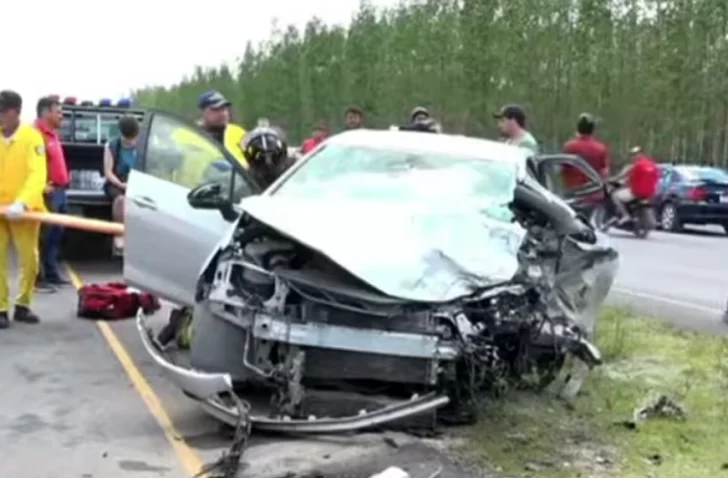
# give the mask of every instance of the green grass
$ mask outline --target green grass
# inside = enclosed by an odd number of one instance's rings
[[[570,406],[552,395],[512,391],[507,398],[484,406],[478,424],[465,432],[467,439],[463,446],[468,458],[489,467],[504,476],[572,477],[677,478],[728,476],[728,339],[673,329],[654,319],[635,316],[624,310],[605,309],[600,318],[596,340],[607,362],[591,372],[579,396]],[[634,431],[621,424],[633,417],[634,410],[653,397],[665,394],[673,398],[687,410],[687,419],[683,421],[665,418],[648,420]]]

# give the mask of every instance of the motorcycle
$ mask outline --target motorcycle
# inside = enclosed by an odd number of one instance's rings
[[[616,227],[619,229],[629,231],[634,233],[636,237],[645,239],[656,226],[656,220],[653,203],[648,199],[636,199],[626,204],[627,209],[631,217],[630,221],[621,224],[619,223],[620,213],[615,204],[611,196],[614,191],[622,186],[622,182],[616,179],[607,180],[607,194],[604,203],[595,209],[592,216],[592,221],[596,228],[606,233],[611,227]]]

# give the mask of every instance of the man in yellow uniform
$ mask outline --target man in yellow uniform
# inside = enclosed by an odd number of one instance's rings
[[[246,132],[242,127],[230,122],[231,118],[231,103],[220,93],[216,91],[209,91],[202,94],[198,99],[198,107],[201,112],[201,118],[197,124],[208,134],[231,153],[245,169],[249,167],[245,156],[243,142]],[[174,141],[184,148],[184,159],[180,169],[176,175],[175,182],[190,188],[196,187],[210,180],[215,171],[216,162],[227,164],[225,158],[220,157],[217,148],[212,148],[207,141],[200,142],[199,135],[192,134],[187,130],[181,128],[172,133]],[[181,330],[189,331],[189,324],[191,320],[191,309],[183,307],[171,310],[168,325],[161,330],[157,338],[161,345],[166,345],[179,335]],[[183,333],[183,342],[188,342],[189,337],[188,333]]]
[[[18,93],[8,90],[0,91],[0,128],[2,135],[0,139],[0,207],[4,207],[5,215],[0,217],[0,328],[9,328],[10,292],[9,288],[10,262],[9,258],[11,241],[16,251],[20,269],[19,294],[16,300],[13,318],[15,321],[34,324],[40,322],[39,318],[30,308],[39,267],[39,246],[40,223],[19,218],[26,211],[46,211],[43,196],[46,183],[47,171],[44,141],[40,133],[32,126],[20,123],[20,114],[22,107],[22,98]]]
[[[248,167],[242,148],[242,144],[246,131],[241,127],[231,122],[231,102],[226,99],[222,94],[216,91],[209,91],[201,95],[198,100],[198,106],[202,114],[201,127],[209,134],[228,149],[244,167]]]
[[[244,168],[248,167],[242,148],[242,144],[246,131],[241,127],[230,122],[230,103],[220,92],[211,91],[202,94],[198,100],[198,106],[201,112],[201,118],[198,122],[199,126],[232,154]],[[177,128],[171,135],[174,142],[180,148],[183,159],[181,166],[175,175],[175,182],[184,186],[191,188],[198,186],[206,181],[206,175],[212,164],[217,161],[224,161],[216,148],[212,147],[210,143],[201,139],[199,135],[185,128]]]

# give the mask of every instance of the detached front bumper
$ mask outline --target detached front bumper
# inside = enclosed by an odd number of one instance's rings
[[[250,420],[254,429],[286,433],[336,433],[361,430],[374,427],[413,416],[432,411],[448,404],[450,400],[448,396],[432,393],[421,396],[415,394],[411,399],[382,407],[373,411],[361,410],[357,415],[334,418],[324,418],[310,417],[306,419],[293,419],[289,417],[275,418],[252,414]],[[225,399],[225,395],[234,393],[231,375],[223,373],[211,373],[188,369],[175,364],[168,360],[152,338],[151,331],[146,322],[146,316],[140,311],[137,315],[136,324],[146,350],[156,363],[161,367],[168,379],[189,396],[200,403],[205,411],[220,421],[235,427],[240,421],[239,412],[232,402]]]

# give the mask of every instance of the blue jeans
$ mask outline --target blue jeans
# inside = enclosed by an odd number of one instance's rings
[[[46,280],[52,281],[61,279],[60,270],[60,251],[64,228],[59,226],[48,226],[44,234],[41,253],[40,253],[42,277]],[[46,203],[50,212],[61,213],[67,213],[66,190],[58,188],[46,196]]]

